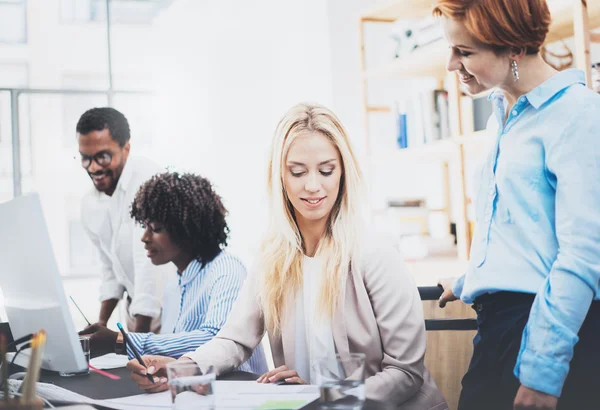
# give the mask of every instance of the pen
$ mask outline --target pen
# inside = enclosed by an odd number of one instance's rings
[[[142,358],[135,347],[130,341],[128,336],[120,322],[117,322],[117,326],[121,332],[123,336],[125,343],[129,345],[135,356],[135,357],[139,363],[141,365],[146,368],[147,368]],[[154,383],[154,379],[153,379],[152,375],[151,375],[147,373],[146,375],[148,379],[151,383]]]
[[[81,314],[87,323],[89,327],[91,324],[84,314],[75,301],[72,296],[69,296],[71,300],[77,309]]]

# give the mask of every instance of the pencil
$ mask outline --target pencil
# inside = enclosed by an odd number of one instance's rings
[[[46,333],[44,330],[40,330],[34,337],[31,343],[31,354],[27,371],[23,385],[23,392],[20,400],[21,404],[26,404],[34,400],[36,396],[36,384],[39,377],[42,353],[46,340]]]
[[[6,360],[6,354],[7,348],[6,337],[4,334],[0,334],[0,345],[2,365],[2,380],[4,388],[4,402],[8,402],[9,398],[8,381],[8,364]]]
[[[123,336],[125,343],[129,345],[135,356],[140,365],[144,366],[146,369],[147,367],[139,353],[135,347],[130,341],[128,336],[120,322],[119,323],[118,321],[117,326],[123,335]],[[148,379],[151,383],[155,383],[154,382],[153,376],[147,373],[146,375]]]
[[[75,301],[72,296],[69,296],[71,300],[77,309],[81,314],[86,322],[87,322],[88,326],[91,326],[91,324],[82,311],[79,307],[77,303]]]

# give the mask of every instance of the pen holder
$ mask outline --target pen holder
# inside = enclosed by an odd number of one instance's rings
[[[0,400],[0,410],[42,410],[44,406],[44,403],[42,399],[38,397],[33,400],[23,404],[20,403],[18,398],[12,399],[7,400],[9,401]]]

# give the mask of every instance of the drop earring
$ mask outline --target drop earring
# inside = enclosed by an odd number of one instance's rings
[[[519,80],[519,76],[518,67],[516,60],[512,60],[511,66],[513,77],[515,82]]]

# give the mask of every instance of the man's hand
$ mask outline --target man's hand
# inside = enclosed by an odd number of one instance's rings
[[[295,370],[291,370],[286,366],[281,366],[264,374],[256,381],[262,383],[274,383],[284,381],[287,383],[300,384],[307,384],[307,382],[300,378],[298,374]]]
[[[143,361],[148,367],[146,370],[136,359],[130,360],[127,364],[127,369],[131,371],[131,377],[138,387],[144,390],[148,393],[155,393],[168,390],[166,367],[168,363],[176,361],[174,358],[164,356],[152,355],[142,356]],[[153,376],[155,382],[151,384],[146,375],[147,373]],[[190,360],[190,359],[182,357],[180,360]]]
[[[440,308],[444,308],[448,302],[454,301],[458,299],[454,294],[452,290],[452,286],[455,278],[444,278],[438,280],[438,285],[442,286],[444,291],[439,300],[439,304]]]
[[[98,324],[94,324],[87,327],[78,334],[83,335],[90,335],[90,350],[92,355],[100,355],[114,352],[116,340],[118,336],[118,332],[110,330],[105,326]]]
[[[554,396],[538,391],[529,388],[521,385],[514,401],[514,410],[554,410],[557,408],[558,398]]]

